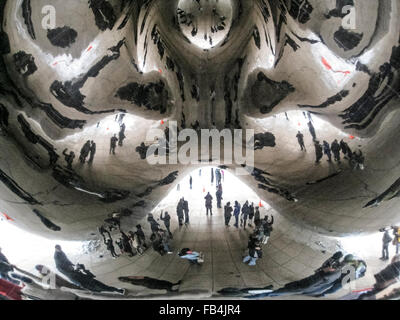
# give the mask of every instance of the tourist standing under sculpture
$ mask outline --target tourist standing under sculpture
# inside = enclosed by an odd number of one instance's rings
[[[165,212],[164,217],[163,216],[163,212],[161,212],[160,218],[164,223],[165,227],[167,230],[171,238],[172,238],[172,234],[170,230],[170,224],[171,216],[167,213],[169,212]]]
[[[241,224],[240,226],[243,226],[244,229],[246,229],[246,226],[249,213],[249,205],[247,200],[244,205],[242,207]]]
[[[65,156],[65,160],[67,163],[67,168],[70,170],[72,170],[72,165],[73,161],[75,158],[75,154],[72,150],[68,155],[67,153],[68,149],[65,149],[63,152],[64,158]]]
[[[340,146],[336,138],[332,143],[331,145],[331,149],[334,156],[334,160],[339,163],[340,163]]]
[[[330,161],[331,163],[331,158],[332,158],[330,146],[327,141],[324,140],[323,143],[323,147],[325,155],[327,155],[329,163]]]
[[[180,226],[184,225],[183,224],[184,218],[184,200],[182,199],[179,200],[177,207],[177,214],[179,225]]]
[[[316,160],[315,163],[318,164],[319,164],[323,156],[323,150],[322,145],[318,142],[320,141],[315,141],[314,145],[315,145]]]
[[[110,152],[108,153],[115,155],[115,150],[117,145],[118,139],[115,133],[114,135],[110,140]]]
[[[239,201],[235,201],[234,210],[234,214],[233,212],[235,219],[235,223],[234,225],[237,229],[239,225],[239,217],[241,209],[241,205],[237,202]]]
[[[388,230],[385,230],[382,240],[382,257],[379,259],[384,260],[389,260],[389,245],[392,241],[393,239],[390,237],[389,232]]]
[[[208,193],[205,198],[206,215],[208,216],[208,212],[210,212],[211,217],[212,215],[212,202],[213,198],[209,192]]]
[[[91,141],[91,145],[89,150],[90,152],[89,164],[92,164],[94,160],[94,157],[96,153],[96,143],[93,141]]]
[[[231,205],[229,201],[225,206],[224,208],[224,212],[225,224],[227,226],[229,226],[230,220],[232,216],[233,207],[232,209]]]
[[[183,209],[185,216],[185,224],[189,224],[190,223],[189,214],[189,206],[188,201],[183,198],[182,197],[183,203]]]
[[[296,135],[299,144],[301,148],[301,151],[304,151],[302,150],[306,151],[306,148],[304,142],[304,136],[299,130],[297,135],[297,137]]]
[[[218,209],[222,208],[222,206],[221,202],[223,198],[222,197],[223,192],[222,189],[222,185],[219,184],[217,188],[216,195],[217,203],[217,207]]]
[[[252,235],[251,235],[248,242],[248,255],[243,259],[243,263],[248,263],[249,266],[254,266],[256,265],[256,261],[260,258],[262,258],[262,250],[259,242],[256,236]]]

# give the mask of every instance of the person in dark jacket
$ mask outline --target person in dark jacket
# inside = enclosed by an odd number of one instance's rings
[[[382,240],[382,257],[379,259],[384,260],[389,260],[389,245],[392,241],[393,239],[390,237],[389,232],[388,230],[385,230]]]
[[[140,245],[146,248],[147,248],[146,239],[146,238],[141,225],[139,223],[136,227],[137,230],[136,230],[135,234],[137,235]]]
[[[55,251],[54,258],[57,270],[64,274],[67,273],[71,273],[75,271],[74,267],[75,265],[68,259],[66,255],[62,250],[61,246],[57,245],[55,247]]]
[[[208,193],[205,198],[206,202],[205,200],[206,213],[208,217],[208,213],[209,211],[211,216],[212,214],[212,202],[213,198],[209,192]]]
[[[336,138],[332,143],[331,145],[331,149],[334,156],[334,160],[339,163],[340,163],[340,146]]]
[[[164,223],[165,227],[167,230],[171,238],[172,238],[172,234],[170,230],[170,224],[171,216],[167,213],[169,212],[165,212],[164,216],[163,217],[163,212],[161,212],[160,218]]]
[[[115,150],[117,145],[118,139],[115,133],[114,135],[110,140],[110,152],[108,153],[115,155]]]
[[[216,192],[217,206],[218,209],[222,208],[221,202],[223,198],[222,197],[223,192],[221,184],[220,186],[219,184]]]
[[[239,217],[241,210],[241,205],[237,202],[239,201],[235,201],[234,209],[234,213],[233,214],[235,218],[235,223],[234,225],[237,229],[239,225]]]
[[[248,242],[248,255],[243,259],[243,263],[248,263],[249,266],[255,266],[256,264],[257,259],[262,257],[262,251],[260,243],[255,235],[251,235]]]
[[[148,218],[147,220],[150,224],[150,225],[152,232],[156,232],[157,231],[159,227],[159,223],[155,220],[152,214],[148,214]]]
[[[252,227],[252,222],[254,217],[255,211],[254,207],[254,203],[250,203],[252,204],[249,207],[248,223],[249,227]]]
[[[323,149],[320,143],[318,142],[320,141],[315,141],[314,145],[315,145],[316,160],[315,162],[316,164],[320,163],[321,158],[322,160],[323,154]]]
[[[184,218],[184,202],[183,198],[178,202],[177,209],[177,214],[179,225],[180,226],[184,225],[183,224]]]
[[[249,213],[249,205],[247,200],[244,205],[242,207],[241,224],[240,226],[243,226],[245,230]]]
[[[94,157],[96,153],[96,143],[93,141],[91,141],[90,151],[89,164],[92,164],[94,160]]]
[[[185,224],[189,224],[190,223],[189,216],[189,206],[188,201],[183,198],[182,197],[183,203],[183,209],[185,216]]]
[[[67,154],[68,149],[65,149],[63,152],[64,158],[67,164],[67,168],[70,170],[74,169],[72,167],[73,162],[75,158],[75,153],[72,151],[71,150],[69,154]]]
[[[331,162],[332,160],[332,155],[329,143],[328,142],[324,140],[323,143],[323,147],[325,155],[328,157],[328,161]]]
[[[232,209],[231,205],[229,201],[225,206],[224,208],[224,212],[225,224],[227,226],[229,226],[230,220],[232,216],[233,208]]]
[[[304,136],[299,130],[298,133],[296,136],[299,144],[301,148],[301,151],[307,151],[304,143]]]

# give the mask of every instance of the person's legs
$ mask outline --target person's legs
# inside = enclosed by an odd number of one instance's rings
[[[250,263],[247,265],[251,266],[255,266],[256,264],[257,258],[252,257]]]
[[[243,263],[246,263],[251,260],[251,256],[249,255],[248,255],[243,259]]]

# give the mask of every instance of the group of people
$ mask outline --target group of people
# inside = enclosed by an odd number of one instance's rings
[[[363,170],[365,158],[361,150],[358,150],[353,152],[347,143],[342,139],[339,143],[336,138],[331,144],[324,140],[322,144],[318,141],[315,134],[315,130],[310,121],[309,123],[310,131],[313,136],[314,145],[315,149],[316,159],[315,163],[318,165],[325,154],[328,162],[332,162],[332,156],[337,163],[341,164],[341,152],[343,153],[344,159],[347,159],[352,169],[358,169]],[[307,151],[304,141],[304,136],[299,130],[296,136],[302,152],[303,151]]]
[[[141,255],[148,249],[148,245],[146,242],[146,238],[141,225],[139,223],[136,227],[136,232],[130,231],[126,233],[120,229],[120,223],[112,223],[108,228],[104,225],[99,228],[99,232],[107,249],[110,253],[113,258],[118,258],[121,254],[126,254],[130,257],[136,256],[137,254]],[[120,237],[115,243],[118,247],[120,251],[120,255],[116,253],[113,239],[110,232],[114,230],[116,228],[120,235]],[[113,221],[118,219],[114,218],[113,217]]]
[[[93,141],[88,140],[81,149],[80,154],[79,161],[81,164],[85,164],[87,160],[88,156],[89,157],[88,161],[89,165],[93,163],[96,152],[96,143]],[[67,168],[72,171],[72,165],[74,160],[76,156],[74,152],[72,151],[71,150],[68,154],[68,148],[63,151],[64,158],[67,164]]]

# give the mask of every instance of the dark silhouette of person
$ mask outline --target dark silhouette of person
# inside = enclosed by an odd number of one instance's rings
[[[246,228],[247,221],[249,214],[249,212],[250,210],[248,201],[247,200],[243,206],[242,207],[241,225],[242,227],[242,224],[245,230]]]
[[[75,266],[67,257],[65,253],[62,250],[61,246],[57,245],[55,247],[55,251],[54,258],[57,270],[64,274],[68,274],[74,272],[75,272],[74,266]]]
[[[384,260],[389,260],[389,245],[392,241],[393,239],[390,237],[389,232],[388,230],[385,230],[382,240],[382,257],[379,259]]]
[[[72,150],[68,155],[67,153],[68,149],[65,149],[63,152],[63,154],[65,158],[65,160],[67,164],[67,168],[70,170],[72,170],[72,165],[73,161],[75,158],[75,154]]]
[[[170,224],[171,216],[167,213],[169,212],[165,212],[164,216],[163,217],[163,212],[161,212],[160,218],[164,223],[165,227],[167,230],[171,238],[172,238],[172,234],[170,230]]]
[[[89,162],[91,164],[93,163],[96,152],[96,143],[93,141],[91,141],[90,150],[89,149],[90,153]]]
[[[225,224],[227,226],[229,226],[230,220],[232,216],[233,209],[229,201],[225,206],[224,208],[224,212]]]
[[[117,145],[118,139],[115,133],[114,136],[111,138],[110,143],[110,154],[113,153],[111,154],[115,155],[115,150]]]
[[[220,169],[216,169],[215,172],[216,182],[217,186],[221,185],[222,175],[221,176],[221,171]]]
[[[83,147],[82,148],[80,152],[80,157],[79,159],[82,164],[84,164],[86,162],[86,158],[88,157],[90,150],[90,141],[87,141]]]
[[[252,226],[251,222],[253,221],[253,220],[255,212],[254,203],[251,203],[248,208],[249,208],[249,213],[248,218],[249,222],[248,224],[251,228]]]
[[[316,141],[317,139],[315,129],[311,121],[307,123],[309,124],[308,125],[310,133],[313,138],[313,141]]]
[[[179,224],[179,226],[181,226],[183,225],[184,217],[184,206],[183,199],[180,199],[180,201],[178,203],[176,211],[177,211],[177,215]]]
[[[149,289],[163,290],[167,290],[169,292],[177,292],[182,282],[182,280],[178,281],[177,283],[173,283],[165,280],[160,280],[148,277],[138,276],[129,276],[127,277],[118,277],[119,281],[129,283],[136,286],[140,286],[145,287]]]
[[[211,168],[211,184],[213,184],[214,180],[214,170],[215,169]]]
[[[137,230],[136,230],[135,234],[137,235],[140,245],[146,248],[147,248],[146,239],[146,238],[141,225],[139,223],[136,227]]]
[[[235,218],[235,223],[234,225],[237,229],[239,225],[239,217],[241,210],[241,205],[237,202],[239,201],[235,201],[234,209],[234,213],[233,214]]]
[[[334,160],[339,163],[340,163],[340,152],[341,148],[336,138],[332,143],[331,145],[331,149],[334,156]]]
[[[193,179],[191,175],[189,181],[190,186],[190,190],[192,190]]]
[[[324,140],[323,143],[323,147],[325,155],[327,155],[329,163],[330,162],[332,161],[332,156],[330,146],[328,142]]]
[[[315,141],[314,145],[315,145],[316,160],[315,162],[316,164],[320,163],[321,158],[322,160],[323,154],[323,150],[322,145],[318,142],[320,141]]]
[[[219,183],[218,186],[216,193],[217,204],[217,208],[222,208],[221,202],[223,198],[222,197],[223,192],[222,187],[221,183],[220,185]]]
[[[306,148],[304,142],[304,136],[299,130],[298,133],[296,136],[299,144],[301,148],[301,151],[304,151],[302,150],[306,151]]]
[[[133,249],[130,243],[130,239],[128,235],[126,234],[121,230],[120,231],[122,238],[121,237],[122,241],[123,251],[129,255],[131,257],[135,256],[136,254],[133,250]]]
[[[212,214],[212,202],[213,198],[209,192],[208,193],[205,198],[206,215],[208,216],[208,213],[209,211],[211,216]]]
[[[159,223],[155,220],[152,214],[149,214],[148,217],[147,221],[151,224],[150,225],[152,232],[154,232],[158,231],[159,227]]]
[[[125,135],[125,131],[126,127],[125,124],[122,124],[120,128],[119,134],[119,138],[118,143],[121,148],[123,145],[123,141],[124,141],[126,137]]]
[[[347,143],[342,139],[340,142],[341,151],[343,152],[345,160],[346,159],[347,159],[351,156],[349,151],[351,151]]]
[[[183,198],[182,197],[183,203],[183,208],[185,216],[185,224],[189,224],[190,223],[189,218],[189,206],[188,201]]]

